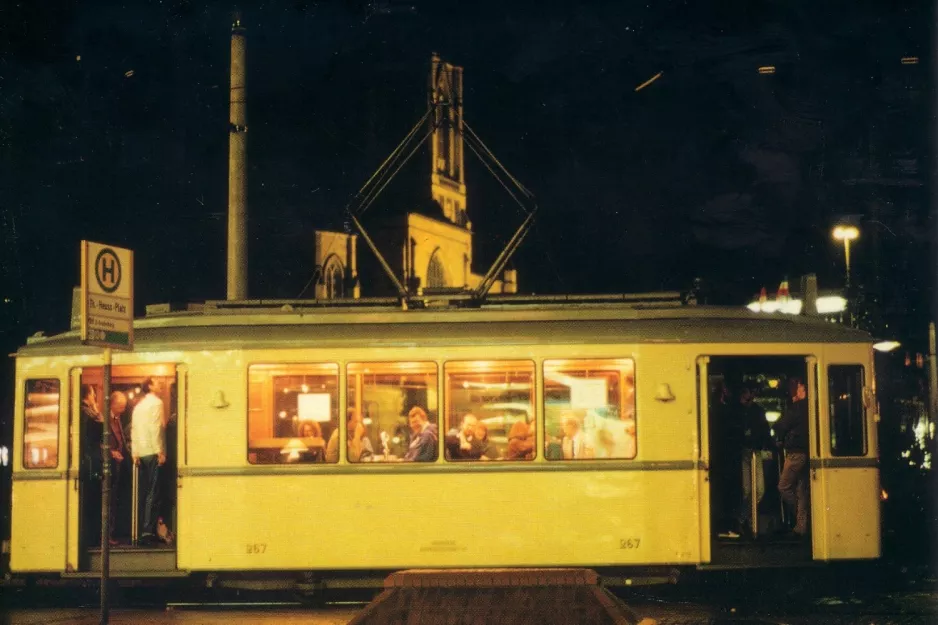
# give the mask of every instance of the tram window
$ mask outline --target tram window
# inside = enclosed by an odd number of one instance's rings
[[[350,462],[383,462],[406,461],[431,462],[436,460],[438,453],[438,375],[436,362],[373,362],[369,363],[350,363],[347,368],[347,399],[350,420],[361,420],[361,436],[356,439],[354,430],[348,436],[347,456]]]
[[[47,468],[56,468],[58,460],[60,382],[56,379],[37,379],[26,381],[25,398],[25,417],[23,466],[28,469]]]
[[[830,412],[830,433],[831,455],[836,456],[862,456],[866,454],[865,410],[863,400],[864,378],[862,365],[831,365],[828,369]]]
[[[630,359],[597,359],[593,360],[545,360],[544,367],[545,454],[548,460],[614,459],[633,459],[637,453],[635,405],[634,361]]]
[[[474,361],[470,362],[448,362],[444,364],[445,381],[445,417],[447,432],[445,440],[445,457],[450,461],[531,460],[535,453],[535,427],[534,396],[535,364],[530,361]]]
[[[258,364],[249,366],[248,427],[248,461],[253,464],[274,464],[326,462],[335,460],[326,458],[326,441],[338,429],[338,364]]]

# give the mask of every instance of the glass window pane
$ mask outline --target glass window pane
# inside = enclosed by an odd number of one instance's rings
[[[349,419],[356,424],[348,436],[347,454],[350,462],[383,462],[387,461],[432,462],[438,458],[438,381],[437,364],[430,362],[394,362],[390,363],[350,363],[347,367]]]
[[[548,460],[633,459],[637,452],[635,404],[634,363],[631,359],[559,360],[544,361],[545,454]]]
[[[258,364],[249,366],[248,429],[248,461],[253,464],[312,463],[326,461],[325,443],[338,428],[338,364]]]
[[[863,390],[864,384],[863,367],[859,365],[831,365],[828,369],[830,409],[830,423],[831,453],[835,456],[862,456],[866,454],[865,409],[863,402]]]
[[[448,461],[532,460],[535,454],[535,414],[533,397],[535,366],[532,361],[475,361],[471,362],[449,362],[444,365],[446,384],[446,428],[445,453]]]
[[[39,379],[35,380],[27,380],[25,392],[24,447],[23,466],[28,469],[57,467],[58,457],[60,383],[58,379]]]

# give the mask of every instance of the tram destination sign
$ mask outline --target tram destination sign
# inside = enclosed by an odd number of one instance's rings
[[[81,341],[86,344],[123,350],[133,350],[133,251],[126,249],[88,241],[81,241]]]

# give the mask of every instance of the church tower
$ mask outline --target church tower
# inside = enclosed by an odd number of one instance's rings
[[[463,68],[443,61],[435,52],[431,59],[428,95],[433,131],[431,138],[431,197],[442,207],[445,218],[456,225],[472,230],[467,214],[467,196],[464,167],[463,118]]]

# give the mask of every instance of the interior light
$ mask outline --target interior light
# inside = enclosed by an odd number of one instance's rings
[[[781,416],[781,411],[766,411],[766,418],[767,422],[771,423],[775,423]]]
[[[278,415],[280,419],[286,419],[287,415],[287,412],[285,411],[280,411]]]
[[[775,389],[779,387],[779,380],[777,379],[768,379],[768,384],[770,388]]]
[[[847,300],[842,296],[835,295],[831,296],[821,296],[816,299],[817,312],[820,314],[830,314],[844,312],[846,309]]]
[[[876,350],[882,352],[888,352],[892,351],[896,349],[902,345],[898,342],[893,340],[889,340],[885,341],[881,341],[874,343],[872,347]]]
[[[302,392],[304,393],[304,394],[309,392],[309,386],[305,383],[301,385]]]

